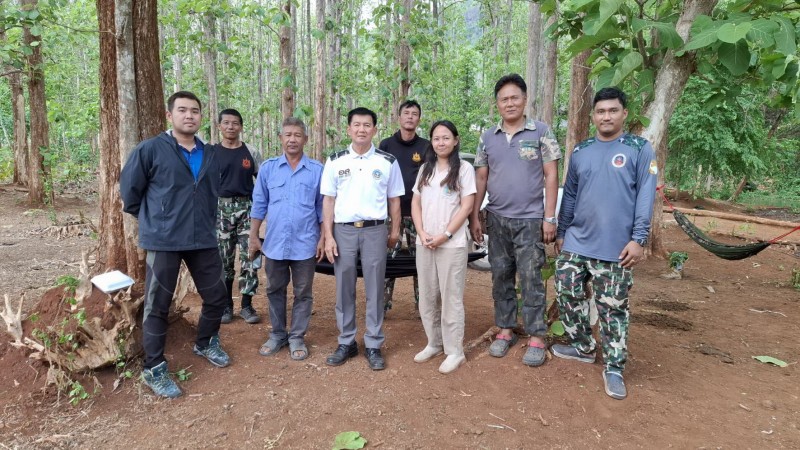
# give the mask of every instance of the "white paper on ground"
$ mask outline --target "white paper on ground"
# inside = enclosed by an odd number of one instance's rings
[[[92,283],[105,293],[108,293],[129,287],[135,283],[134,280],[125,274],[117,270],[109,272],[96,276],[91,279]]]

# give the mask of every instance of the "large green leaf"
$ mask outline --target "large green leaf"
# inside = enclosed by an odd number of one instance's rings
[[[752,22],[752,29],[748,32],[747,37],[754,45],[764,48],[772,46],[775,42],[773,35],[779,28],[778,24],[768,19],[760,18]]]
[[[600,0],[599,14],[595,20],[584,22],[588,25],[584,29],[584,33],[588,35],[594,35],[598,33],[609,18],[616,13],[625,0]]]
[[[788,56],[794,54],[797,49],[796,38],[794,26],[790,20],[785,16],[776,14],[771,18],[778,23],[779,29],[774,33],[774,37],[776,44],[776,50],[781,53]]]
[[[717,35],[718,39],[724,42],[733,44],[744,38],[751,29],[753,25],[749,22],[744,22],[742,23],[724,23],[717,31]]]
[[[598,90],[603,88],[612,86],[611,82],[615,75],[616,71],[615,67],[609,67],[604,70],[598,75],[595,88]]]
[[[335,439],[333,450],[352,450],[361,449],[367,444],[367,440],[361,436],[359,432],[353,431],[348,432],[343,432],[338,434]]]
[[[693,24],[691,30],[689,42],[685,45],[682,51],[689,51],[694,50],[708,46],[718,41],[717,31],[723,23],[714,21],[710,17],[703,15],[699,15]]]
[[[743,41],[740,41],[734,44],[724,43],[719,46],[719,61],[734,75],[740,75],[746,72],[749,66],[750,58],[750,54],[747,43]]]
[[[620,33],[616,26],[610,22],[605,25],[594,35],[582,35],[571,43],[566,49],[567,53],[574,56],[584,50],[594,47],[599,44],[612,39],[620,37]]]
[[[789,366],[786,362],[776,358],[769,356],[753,356],[753,358],[763,363],[772,364],[782,368]]]
[[[611,86],[619,86],[625,78],[634,70],[641,66],[643,59],[642,55],[636,51],[632,51],[624,56],[620,62],[615,67],[615,74],[611,81]]]
[[[632,29],[635,34],[644,29],[655,28],[663,45],[668,48],[673,49],[681,47],[684,43],[680,36],[678,34],[673,23],[652,21],[635,18],[632,21]]]

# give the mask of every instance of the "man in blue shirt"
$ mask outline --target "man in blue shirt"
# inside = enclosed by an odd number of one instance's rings
[[[653,149],[646,139],[623,132],[623,127],[627,114],[625,94],[617,88],[603,88],[595,95],[592,119],[597,129],[596,136],[578,144],[572,153],[565,183],[556,236],[556,287],[561,318],[572,345],[553,345],[551,350],[556,357],[594,363],[597,346],[592,334],[589,316],[589,303],[583,285],[590,281],[600,321],[601,348],[605,367],[603,374],[606,394],[618,400],[628,396],[622,375],[627,357],[627,344],[629,317],[628,292],[633,283],[632,267],[643,259],[649,233],[658,171]]]
[[[290,117],[283,121],[280,137],[284,155],[269,159],[261,165],[253,192],[253,202],[249,240],[249,255],[251,260],[262,250],[266,258],[267,294],[272,331],[267,341],[260,347],[259,354],[266,356],[273,355],[288,344],[291,358],[295,360],[303,360],[309,355],[304,340],[312,310],[312,289],[316,260],[321,259],[323,247],[320,230],[323,197],[320,193],[320,184],[323,168],[321,163],[304,155],[303,148],[308,139],[304,122],[298,118]],[[293,285],[294,301],[292,311],[292,321],[290,331],[286,331],[287,311],[287,287],[291,277]],[[257,234],[265,218],[267,222],[263,246]]]

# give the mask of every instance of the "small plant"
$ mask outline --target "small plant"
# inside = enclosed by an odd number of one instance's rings
[[[704,232],[707,234],[718,227],[717,221],[713,220],[708,221],[703,228]]]
[[[75,406],[82,401],[87,399],[91,396],[85,389],[82,384],[77,381],[72,381],[71,386],[70,384],[68,393],[69,399],[69,403],[74,406]]]
[[[56,286],[63,286],[74,294],[75,290],[78,286],[80,282],[79,278],[69,275],[61,275],[56,280]]]
[[[792,271],[792,277],[791,281],[792,285],[795,289],[800,290],[800,268],[794,268]]]
[[[739,225],[738,228],[741,233],[748,234],[752,234],[754,229],[754,228],[752,224],[744,223],[746,224]]]
[[[669,264],[671,269],[678,272],[682,271],[685,263],[689,257],[687,252],[682,252],[676,251],[669,254]]]
[[[189,380],[193,374],[187,370],[192,366],[188,366],[185,368],[183,368],[177,371],[173,374],[180,382],[185,382]]]

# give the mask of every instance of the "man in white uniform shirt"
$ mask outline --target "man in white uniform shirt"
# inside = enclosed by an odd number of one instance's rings
[[[373,111],[360,107],[349,111],[347,132],[352,141],[348,149],[331,155],[325,165],[321,182],[321,192],[324,196],[323,205],[323,228],[326,258],[333,263],[336,281],[336,318],[339,331],[338,348],[325,360],[328,365],[339,366],[358,354],[356,339],[356,298],[357,262],[360,257],[365,286],[366,304],[366,330],[364,335],[365,355],[371,370],[385,369],[385,363],[380,349],[383,343],[384,296],[383,285],[385,275],[387,246],[391,249],[398,242],[401,217],[400,198],[405,192],[401,172],[395,157],[374,147],[372,140],[376,133],[377,116]],[[385,225],[388,210],[391,217],[391,232]]]

